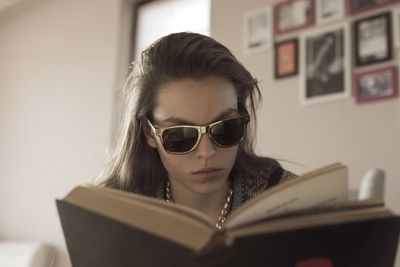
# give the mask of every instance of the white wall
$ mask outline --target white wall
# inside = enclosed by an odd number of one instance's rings
[[[122,0],[29,0],[0,13],[0,239],[17,240],[41,240],[50,242],[59,248],[54,266],[70,266],[55,206],[55,199],[63,196],[75,185],[88,182],[98,174],[104,164],[106,148],[109,142],[111,133],[111,122],[114,98],[114,89],[121,73],[122,59],[127,60],[126,52],[128,34],[123,31],[123,12],[130,11],[129,4]]]
[[[275,3],[273,0],[250,0],[246,1],[214,0],[212,4],[211,25],[211,36],[227,46],[260,82],[264,102],[259,111],[257,149],[260,154],[290,161],[295,163],[282,162],[286,168],[300,174],[312,169],[334,162],[339,161],[349,166],[350,187],[354,189],[358,188],[362,177],[366,170],[373,167],[383,168],[386,172],[385,200],[387,205],[399,215],[400,211],[400,98],[364,104],[356,104],[354,98],[312,106],[300,106],[299,101],[300,80],[299,76],[278,80],[274,79],[274,63],[273,50],[251,55],[245,55],[243,51],[243,17],[246,12]],[[350,26],[353,19],[369,15],[365,13],[358,16],[344,19]],[[280,38],[285,39],[304,33],[306,29]],[[394,5],[369,12],[374,13],[392,9]],[[390,63],[384,65],[394,65],[400,60],[395,52],[395,59]],[[400,267],[400,256],[398,256],[396,266]],[[316,26],[308,30],[317,29]]]

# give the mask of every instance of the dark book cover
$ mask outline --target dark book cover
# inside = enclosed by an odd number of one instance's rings
[[[393,267],[398,244],[400,221],[400,217],[380,219],[301,229],[249,236],[237,239],[231,247],[222,249],[222,251],[199,256],[196,260],[205,263],[198,266],[223,266],[216,264],[208,264],[214,261],[229,262],[229,266],[258,266],[291,267]]]
[[[57,207],[63,230],[70,259],[73,267],[103,267],[146,266],[190,266],[186,264],[193,252],[185,247],[137,229],[87,210],[68,203],[57,200]]]
[[[210,251],[199,253],[180,245],[97,214],[87,210],[62,201],[57,201],[57,206],[65,237],[69,254],[73,267],[88,267],[161,266],[228,266],[233,267],[238,266],[311,267],[330,267],[334,266],[347,267],[393,267],[398,242],[400,223],[400,217],[395,217],[309,228],[248,236],[235,239],[233,245],[226,247],[220,247]],[[215,238],[225,233],[221,232]]]

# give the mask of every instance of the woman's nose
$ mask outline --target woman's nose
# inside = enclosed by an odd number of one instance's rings
[[[198,157],[209,158],[213,156],[216,152],[215,147],[215,145],[207,134],[203,134],[201,137],[201,138],[198,145],[194,151],[195,155]]]

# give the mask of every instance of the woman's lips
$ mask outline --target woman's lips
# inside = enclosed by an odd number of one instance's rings
[[[194,172],[192,172],[192,174],[198,177],[200,177],[204,179],[209,178],[211,178],[217,175],[222,169],[218,168],[205,168],[207,169],[202,169],[198,171]]]

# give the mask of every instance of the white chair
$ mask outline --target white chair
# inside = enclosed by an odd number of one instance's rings
[[[364,175],[360,185],[360,188],[358,194],[358,198],[359,200],[371,198],[384,198],[384,194],[385,172],[383,170],[374,168],[373,169],[369,169]]]

